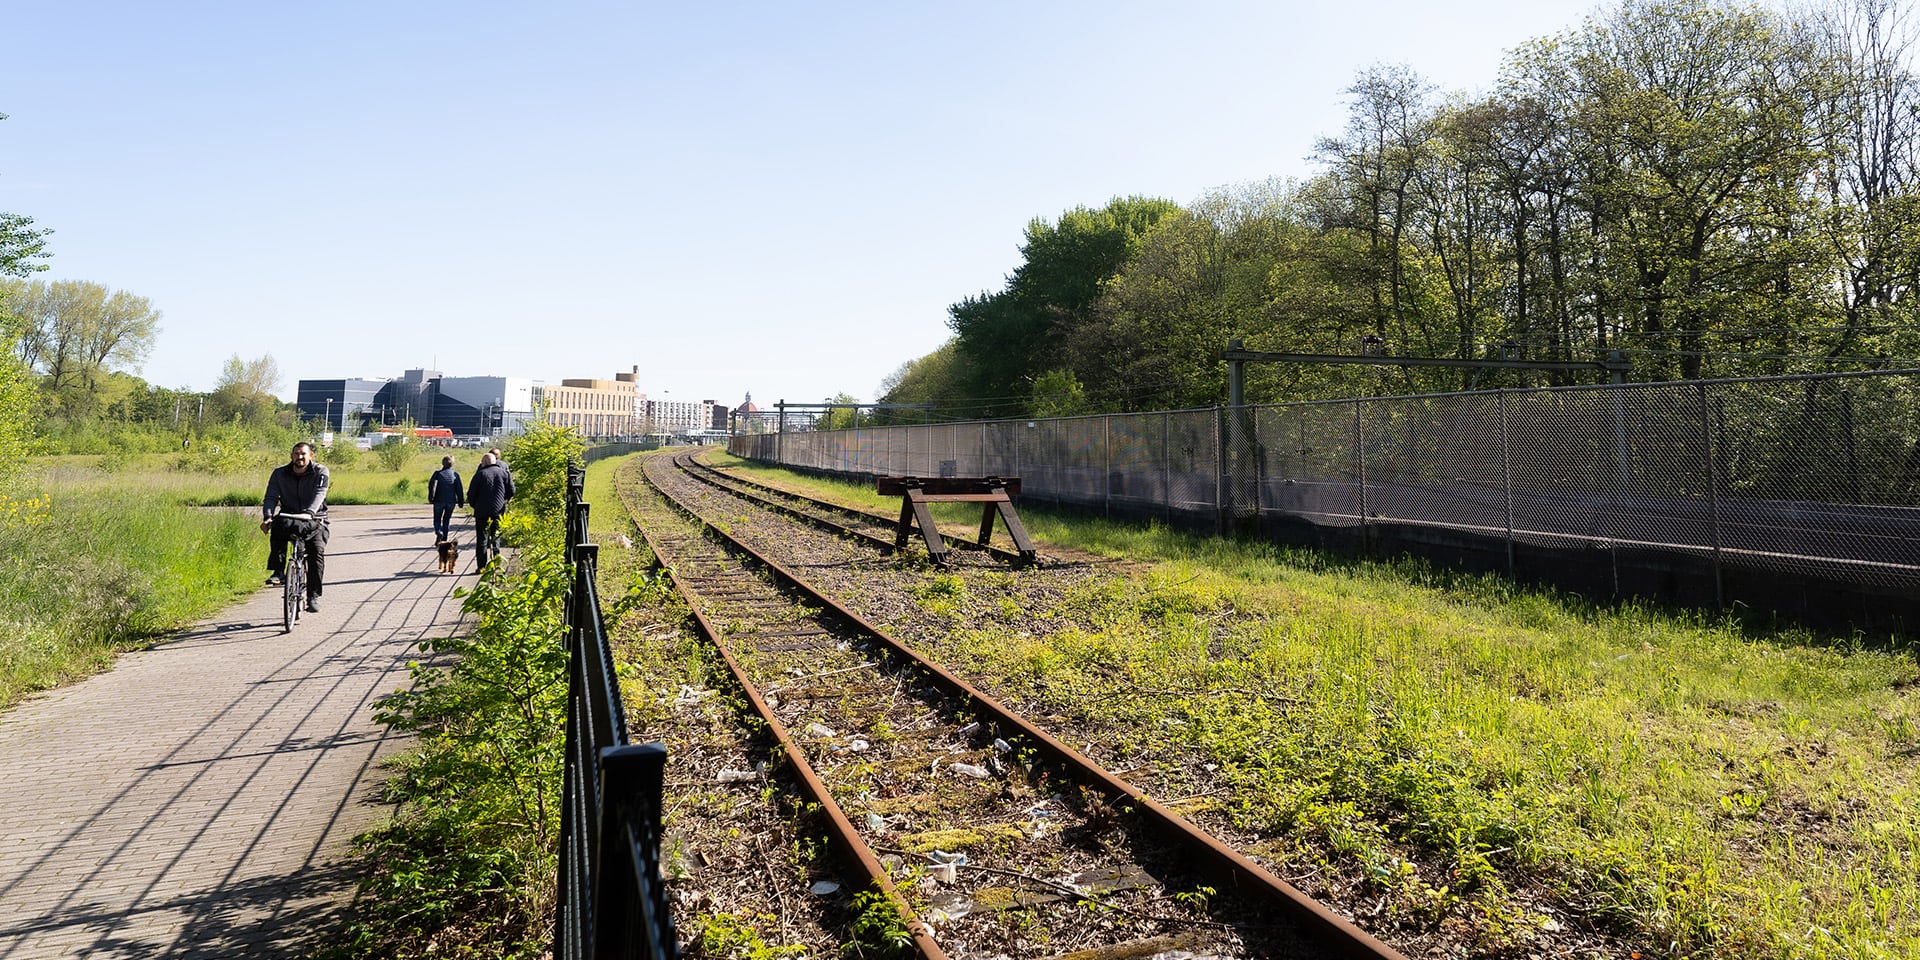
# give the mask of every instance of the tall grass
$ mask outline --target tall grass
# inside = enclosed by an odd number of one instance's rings
[[[1486,953],[1520,952],[1554,930],[1590,929],[1648,957],[1920,957],[1920,649],[1910,637],[1839,637],[1636,607],[1616,608],[1409,562],[1353,562],[1259,543],[1186,535],[1159,527],[1031,512],[1022,518],[1038,539],[1130,561],[1128,580],[1096,580],[1063,602],[1029,600],[1009,574],[928,574],[969,580],[923,591],[921,609],[950,623],[944,653],[1017,696],[1105,732],[1117,753],[1165,760],[1163,791],[1209,795],[1199,806],[1228,821],[1290,876],[1318,877],[1372,904],[1402,929],[1448,929]],[[869,488],[753,468],[774,480],[876,508],[885,504]],[[1196,762],[1212,772],[1186,783]]]
[[[207,460],[185,460],[177,453],[65,454],[34,459],[25,472],[24,489],[0,500],[0,709],[27,695],[78,679],[104,668],[116,654],[205,615],[260,583],[267,539],[258,533],[257,512],[269,470],[286,460],[285,450],[237,449],[221,453],[222,470],[197,469]],[[426,480],[450,450],[423,448],[413,451],[400,469],[387,469],[373,455],[337,453],[344,461],[331,464],[330,504],[425,503]],[[465,480],[479,461],[474,451],[452,451]]]
[[[46,484],[72,490],[119,487],[133,482],[156,497],[195,506],[258,506],[270,471],[288,460],[287,451],[245,451],[236,464],[219,469],[205,469],[201,463],[186,463],[172,454],[64,455],[35,460],[36,472]],[[316,458],[330,470],[329,504],[425,504],[428,478],[439,469],[442,456],[452,455],[463,482],[469,481],[480,460],[478,452],[429,447],[414,448],[398,469],[389,468],[375,455],[338,446]]]
[[[208,613],[260,582],[265,546],[252,513],[190,508],[151,494],[136,479],[114,488],[49,485],[0,514],[0,707],[10,706],[24,696],[98,671],[116,653]]]

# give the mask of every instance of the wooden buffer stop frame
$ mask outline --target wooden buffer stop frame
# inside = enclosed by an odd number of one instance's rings
[[[909,476],[885,476],[876,478],[877,493],[904,497],[895,542],[896,548],[905,548],[913,524],[917,521],[928,552],[936,562],[945,563],[949,549],[937,529],[927,504],[941,502],[982,503],[983,513],[978,542],[981,547],[989,545],[996,513],[1002,519],[1023,563],[1035,563],[1038,554],[1012,504],[1012,497],[1019,493],[1020,478],[982,477],[951,477],[925,478]]]

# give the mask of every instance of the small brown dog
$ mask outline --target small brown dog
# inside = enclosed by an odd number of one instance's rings
[[[451,540],[441,540],[436,542],[436,548],[438,555],[439,572],[444,574],[457,572],[459,552],[459,545],[457,541]]]

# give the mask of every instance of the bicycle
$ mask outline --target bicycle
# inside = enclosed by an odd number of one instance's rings
[[[289,538],[286,567],[282,572],[284,599],[283,622],[283,633],[290,633],[299,619],[305,599],[307,570],[305,537],[293,536]],[[297,514],[279,514],[278,518],[307,520],[312,518],[310,514],[301,513]]]

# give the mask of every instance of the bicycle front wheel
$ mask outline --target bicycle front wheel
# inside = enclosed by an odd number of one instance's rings
[[[283,571],[284,591],[283,632],[290,632],[298,621],[304,588],[304,546],[300,541],[296,540],[289,544],[287,568]]]

